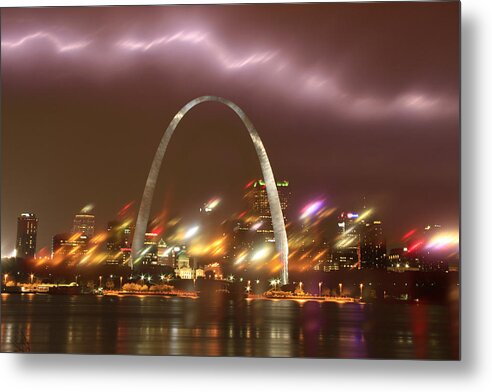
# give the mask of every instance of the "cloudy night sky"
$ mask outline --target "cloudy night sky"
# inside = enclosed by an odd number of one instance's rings
[[[302,205],[321,197],[341,211],[361,208],[363,197],[383,222],[390,245],[412,228],[438,223],[457,231],[459,216],[459,2],[342,4],[97,7],[1,9],[2,144],[1,251],[3,256],[13,251],[18,214],[33,211],[39,218],[38,249],[49,245],[53,234],[70,231],[73,215],[90,202],[94,205],[98,229],[102,230],[124,204],[133,201],[139,203],[151,161],[164,130],[176,112],[191,99],[203,95],[219,95],[234,101],[248,114],[262,137],[277,180],[289,179],[293,198],[287,218],[296,220]],[[246,129],[230,109],[217,103],[205,103],[191,110],[178,127],[165,158],[153,204],[153,214],[166,209],[171,216],[191,214],[211,197],[220,196],[224,202],[217,212],[224,216],[241,208],[244,184],[262,174]]]

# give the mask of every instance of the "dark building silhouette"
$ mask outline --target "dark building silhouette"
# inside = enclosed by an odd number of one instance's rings
[[[374,268],[378,269],[382,268],[386,268],[386,252],[387,254],[386,246],[386,242],[383,231],[382,221],[378,220],[366,221],[361,222],[360,235],[361,268]]]
[[[27,259],[35,257],[38,221],[34,213],[23,213],[18,217],[17,228],[16,249],[16,253],[17,257]]]

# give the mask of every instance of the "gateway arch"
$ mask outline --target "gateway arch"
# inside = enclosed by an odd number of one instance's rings
[[[268,201],[271,213],[275,242],[282,264],[282,271],[281,280],[283,284],[288,284],[288,244],[284,220],[275,179],[265,148],[253,124],[241,108],[229,100],[216,96],[202,96],[192,100],[180,109],[170,123],[163,136],[156,151],[148,176],[144,190],[138,214],[133,238],[130,265],[133,270],[134,263],[138,263],[143,254],[145,233],[147,228],[153,196],[157,180],[164,156],[171,138],[177,126],[186,113],[195,106],[204,102],[218,102],[224,104],[235,112],[242,121],[250,136],[257,154],[266,188]]]

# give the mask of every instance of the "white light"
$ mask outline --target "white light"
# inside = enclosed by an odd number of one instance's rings
[[[270,253],[270,249],[266,247],[259,250],[254,253],[251,260],[253,261],[257,261],[262,259],[266,257]]]
[[[255,231],[259,229],[263,224],[263,223],[264,222],[260,221],[252,225],[250,229],[251,231]]]
[[[194,226],[186,231],[184,239],[188,239],[192,237],[198,232],[199,228],[199,226]]]
[[[246,256],[248,255],[245,254],[241,254],[243,255],[239,255],[237,259],[235,260],[235,264],[239,264],[246,260]]]

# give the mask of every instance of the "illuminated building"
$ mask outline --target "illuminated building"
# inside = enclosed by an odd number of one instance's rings
[[[216,262],[214,263],[208,264],[204,266],[204,274],[206,278],[211,279],[222,279],[223,277],[223,272],[220,264]]]
[[[248,202],[249,214],[249,218],[253,221],[252,226],[253,230],[260,235],[265,242],[274,242],[275,239],[272,219],[265,182],[262,180],[255,180],[247,184],[245,198]],[[287,220],[286,215],[286,210],[288,206],[290,196],[289,189],[289,181],[280,181],[276,183],[281,209],[283,215],[284,225]]]
[[[420,271],[420,261],[418,257],[408,252],[407,246],[402,248],[397,248],[391,249],[388,255],[388,271],[397,272],[416,271]]]
[[[334,255],[333,253],[334,262],[340,270],[358,268],[360,265],[360,225],[358,221],[359,216],[357,213],[349,212],[348,213],[342,212],[337,222],[338,228],[338,238],[334,248]]]
[[[72,234],[82,234],[91,237],[94,235],[95,225],[95,216],[92,214],[84,213],[80,213],[75,215],[72,229]]]
[[[360,242],[361,264],[361,268],[373,268],[378,269],[386,267],[386,242],[383,233],[383,228],[381,220],[373,220],[371,221],[361,221],[360,226]]]
[[[158,261],[158,253],[157,255],[158,248],[157,233],[151,232],[146,232],[145,235],[145,242],[144,240],[145,252],[142,261],[143,265],[152,265],[150,264],[156,265]]]
[[[17,224],[16,251],[16,256],[22,258],[35,258],[36,246],[38,220],[34,213],[23,213],[18,217]]]
[[[158,264],[161,265],[168,266],[172,267],[173,265],[172,249],[169,247],[163,239],[160,239],[157,245],[157,250]]]
[[[108,221],[107,232],[108,232],[107,236],[106,245],[107,255],[106,264],[119,264],[120,260],[121,238],[122,232],[120,228],[120,222],[116,221]]]
[[[127,262],[131,253],[131,243],[132,227],[127,223],[123,223],[119,221],[109,221],[107,227],[107,232],[106,249],[107,253],[106,264],[110,264],[121,265]]]
[[[192,279],[193,277],[193,271],[191,267],[190,266],[190,260],[188,256],[185,252],[180,252],[177,256],[176,260],[176,264],[175,275],[180,278],[183,279]]]
[[[191,267],[190,262],[191,259],[185,251],[182,250],[177,252],[176,257],[175,275],[181,279],[192,279],[201,278],[205,277],[205,272],[203,268],[198,268],[195,266]]]
[[[52,240],[52,260],[58,263],[63,263],[67,265],[72,266],[80,262],[82,258],[87,252],[89,240],[88,236],[81,234],[66,234],[64,233],[55,235]]]

